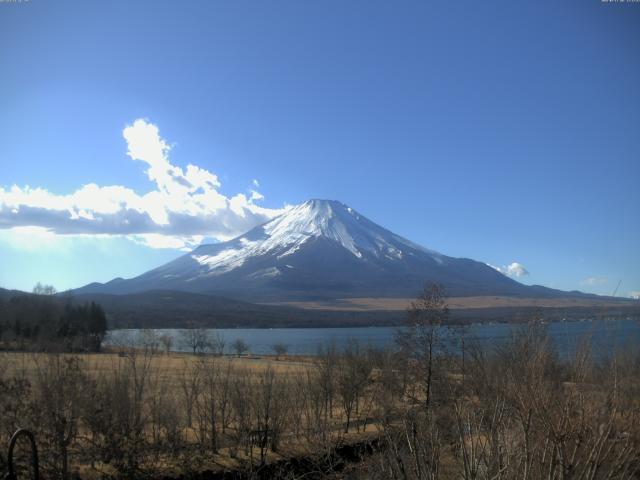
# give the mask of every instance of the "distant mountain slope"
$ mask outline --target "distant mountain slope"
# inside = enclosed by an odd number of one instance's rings
[[[337,201],[311,200],[292,208],[282,215],[230,241],[202,246],[176,260],[132,279],[115,279],[105,284],[91,284],[79,289],[75,293],[98,293],[125,294],[160,289],[223,295],[257,302],[326,299],[352,297],[413,297],[425,282],[437,282],[444,286],[449,296],[505,295],[510,296],[543,297],[585,295],[578,292],[568,293],[537,286],[524,286],[483,263],[469,259],[449,257],[415,244],[375,224],[351,208]]]
[[[346,327],[402,324],[407,314],[402,306],[393,310],[383,303],[355,311],[349,303],[339,302],[332,308],[294,308],[290,306],[277,306],[253,304],[220,297],[186,292],[158,290],[125,295],[97,294],[84,294],[73,297],[75,303],[95,302],[101,305],[107,313],[110,328],[183,328],[193,326],[200,326],[212,328],[222,328],[333,327]],[[524,298],[515,298],[512,302],[503,298],[499,306],[483,305],[484,298],[469,302],[459,297],[451,299],[451,319],[455,322],[523,322],[543,315],[547,320],[626,317],[640,315],[640,302],[626,301],[608,302],[601,306],[590,305],[589,299],[578,299],[574,302],[561,299],[546,299],[542,301],[543,305],[527,304]]]
[[[311,311],[292,307],[252,304],[215,296],[176,291],[157,290],[125,295],[99,294],[81,294],[73,297],[75,302],[81,303],[93,301],[103,306],[108,316],[110,328],[181,328],[193,326],[202,326],[214,328],[253,327],[259,328],[325,326],[366,326],[376,324],[396,324],[404,318],[404,312],[375,311],[358,313],[350,312]]]
[[[296,305],[270,305],[254,304],[217,296],[177,291],[156,290],[139,293],[115,295],[98,293],[70,295],[66,292],[56,296],[60,301],[81,304],[93,301],[101,305],[107,314],[109,328],[183,328],[193,326],[216,328],[250,327],[255,328],[298,327],[345,327],[401,324],[406,317],[405,308],[410,299],[362,299],[347,299],[322,302],[292,303]],[[451,319],[455,322],[509,321],[518,322],[542,315],[548,320],[640,316],[640,302],[626,299],[584,298],[547,298],[534,301],[521,297],[454,297],[449,299],[451,308]],[[30,293],[0,289],[0,324],[3,318],[2,304],[12,297],[32,297]]]
[[[0,288],[0,298],[5,299],[6,299],[17,296],[28,295],[28,293],[16,290],[11,290]]]

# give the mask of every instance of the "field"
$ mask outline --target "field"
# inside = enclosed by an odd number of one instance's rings
[[[480,309],[509,308],[571,308],[580,307],[600,310],[608,308],[625,306],[634,307],[639,302],[627,299],[579,298],[575,297],[557,298],[537,298],[494,296],[471,296],[469,297],[448,297],[448,307],[453,310]],[[366,298],[345,298],[336,300],[316,301],[280,302],[270,305],[284,305],[313,310],[344,311],[364,312],[369,311],[406,311],[414,299],[410,298]]]
[[[3,435],[25,425],[36,433],[41,449],[50,452],[51,438],[43,441],[41,418],[43,411],[61,406],[53,399],[58,393],[62,402],[76,404],[68,410],[63,406],[65,422],[73,420],[77,427],[73,432],[74,440],[64,447],[68,461],[74,466],[64,468],[85,478],[119,477],[141,472],[177,476],[184,472],[184,463],[198,471],[242,470],[257,463],[261,465],[315,452],[329,452],[334,444],[357,443],[376,429],[370,422],[362,423],[361,416],[350,413],[351,428],[344,429],[344,417],[337,401],[329,407],[316,405],[326,413],[314,439],[294,431],[309,421],[299,409],[296,416],[291,414],[297,403],[293,400],[310,381],[315,381],[318,368],[317,359],[286,356],[263,357],[168,354],[145,349],[95,354],[62,354],[11,352],[0,353],[0,377],[8,394],[4,406],[10,416],[2,419]],[[146,445],[145,451],[136,452],[136,458],[128,458],[130,448],[138,442]],[[95,412],[109,404],[108,420]],[[129,423],[139,423],[126,433],[119,430]],[[95,449],[100,437],[106,456]],[[57,468],[44,462],[44,468],[55,472]],[[95,424],[105,424],[102,431],[96,431]],[[180,455],[167,454],[179,449]],[[50,427],[59,432],[60,425]]]
[[[312,366],[312,358],[296,356],[282,356],[277,359],[273,356],[263,356],[259,357],[230,355],[223,357],[215,357],[216,361],[228,364],[234,369],[246,370],[257,373],[270,369],[281,375],[299,374]],[[150,372],[160,373],[169,381],[176,381],[185,370],[192,368],[204,358],[199,355],[172,352],[168,354],[155,352],[150,358]],[[73,354],[60,354],[61,358],[75,358],[82,362],[84,371],[88,376],[96,377],[119,368],[129,354],[107,351],[103,353]],[[0,361],[4,366],[4,373],[10,375],[20,374],[33,379],[38,366],[51,354],[24,352],[0,352]],[[139,355],[143,355],[144,351],[140,350]]]
[[[6,469],[6,442],[18,426],[34,430],[40,451],[41,469],[46,478],[164,478],[193,477],[208,471],[209,478],[227,471],[235,478],[432,479],[526,478],[533,480],[571,478],[566,472],[576,472],[576,478],[634,479],[640,468],[640,352],[635,348],[595,360],[586,343],[567,361],[558,358],[543,327],[530,324],[498,349],[465,346],[463,356],[444,356],[435,347],[444,340],[429,323],[409,329],[393,349],[375,350],[350,343],[344,351],[326,350],[313,357],[237,357],[208,355],[166,354],[154,347],[93,354],[0,352],[0,473]],[[18,459],[24,465],[24,448]]]

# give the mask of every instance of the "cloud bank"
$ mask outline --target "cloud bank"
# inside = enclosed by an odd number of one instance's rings
[[[500,267],[489,264],[486,264],[503,274],[508,276],[515,277],[521,277],[529,275],[529,271],[521,264],[517,262],[512,262],[511,264]]]
[[[42,188],[20,187],[15,185],[6,189],[0,186],[0,229],[11,229],[25,227],[40,227],[51,233],[67,235],[122,235],[155,248],[171,248],[188,249],[200,243],[206,236],[222,240],[230,239],[282,213],[285,209],[270,209],[256,204],[265,197],[257,191],[252,189],[247,196],[241,192],[229,198],[218,191],[222,184],[214,173],[191,164],[184,169],[171,163],[169,157],[171,146],[160,136],[158,127],[144,119],[138,119],[122,131],[128,147],[127,154],[131,159],[145,164],[147,176],[156,188],[142,195],[124,186],[100,186],[92,182],[68,195],[56,195]],[[255,179],[251,185],[257,189],[259,184]]]

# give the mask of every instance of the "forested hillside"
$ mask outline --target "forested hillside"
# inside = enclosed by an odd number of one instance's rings
[[[94,302],[74,303],[71,298],[62,298],[54,296],[55,290],[35,288],[35,294],[15,293],[4,291],[5,295],[0,295],[0,348],[7,349],[61,351],[98,351],[107,329],[107,319],[103,308]]]

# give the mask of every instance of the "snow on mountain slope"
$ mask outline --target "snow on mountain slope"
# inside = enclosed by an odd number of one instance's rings
[[[355,257],[372,256],[379,258],[400,259],[407,254],[407,250],[419,250],[427,254],[436,261],[442,263],[444,257],[436,252],[426,250],[378,226],[360,215],[352,209],[337,201],[311,200],[293,207],[284,214],[250,232],[246,235],[226,243],[199,247],[190,256],[202,265],[208,267],[210,275],[222,274],[242,266],[248,259],[273,254],[279,261],[298,251],[306,243],[314,239],[321,238],[331,240],[345,249]]]
[[[230,241],[202,246],[174,261],[132,279],[84,287],[80,292],[126,293],[155,289],[169,289],[222,294],[262,301],[317,298],[338,298],[352,296],[413,296],[427,280],[441,283],[454,295],[479,295],[484,294],[525,295],[528,288],[503,275],[485,264],[471,260],[449,257],[415,244],[375,224],[351,208],[337,201],[310,200],[287,210],[280,216]]]

